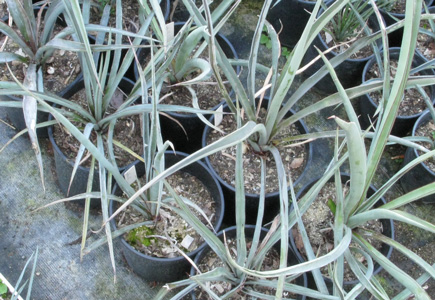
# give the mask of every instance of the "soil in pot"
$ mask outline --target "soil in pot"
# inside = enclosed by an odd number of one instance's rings
[[[137,0],[122,0],[122,29],[130,32],[135,33],[139,31],[141,25],[139,18],[139,11],[142,9],[141,6]],[[91,7],[90,22],[92,24],[100,24],[101,19],[103,10],[106,4],[110,4],[110,0],[99,0],[98,5]],[[116,5],[111,6],[111,11],[107,26],[109,27],[116,28]],[[169,1],[165,0],[161,0],[161,6],[163,14],[166,21],[169,11]],[[129,44],[129,38],[123,35],[122,43]],[[96,36],[97,32],[90,32],[91,35]],[[147,1],[149,6],[151,7],[151,4]],[[131,41],[135,38],[130,37]],[[115,35],[112,35],[113,40]]]
[[[270,153],[257,153],[245,143],[245,148],[243,156],[244,166],[244,180],[245,192],[253,194],[260,194],[261,165],[260,156],[266,157],[266,193],[272,193],[278,191],[278,180],[275,163]],[[289,170],[294,183],[302,173],[307,162],[308,157],[306,150],[305,145],[291,146],[286,146],[278,145],[277,148],[280,151],[285,170]],[[209,157],[210,163],[222,179],[230,185],[234,187],[235,181],[235,165],[236,147],[230,147]],[[226,134],[233,132],[237,129],[237,123],[232,115],[224,115],[222,121],[218,127],[223,130]],[[290,136],[302,134],[294,124],[281,132],[274,140],[278,140]],[[223,134],[214,130],[210,130],[210,133],[207,138],[207,145],[215,141],[222,138]],[[266,110],[261,107],[259,117],[259,122],[264,122],[266,114]]]
[[[80,63],[77,55],[75,52],[62,50],[55,50],[52,56],[47,60],[43,66],[44,84],[44,89],[53,93],[58,93],[64,90],[67,86],[73,82],[75,78],[81,73]],[[24,52],[21,49],[13,40],[4,35],[0,35],[0,45],[4,45],[1,51],[16,53],[25,56]],[[15,61],[9,64],[9,66],[15,77],[21,82],[23,82],[28,65]],[[0,70],[0,80],[3,81],[15,81],[14,80],[5,64],[2,64]],[[53,32],[53,36],[55,35],[65,28],[56,23]],[[16,29],[15,24],[12,28]]]
[[[417,36],[417,42],[416,46],[418,50],[427,60],[431,60],[435,58],[435,42],[434,38],[427,34],[420,32]],[[428,31],[433,34],[431,27],[428,21],[425,20],[420,22],[420,28],[424,30]],[[430,9],[429,7],[429,13],[435,13],[435,7],[431,7]]]
[[[419,93],[417,89],[408,89],[404,91],[404,95],[399,107],[398,114],[400,116],[410,116],[420,114],[426,109],[426,105],[423,96]],[[365,81],[376,78],[382,78],[377,62],[368,70]],[[398,65],[398,60],[393,58],[390,61],[390,73],[391,79],[394,79]],[[379,92],[373,92],[369,94],[372,99],[378,106],[382,98],[382,94]],[[429,87],[424,87],[426,94],[430,96],[431,92]],[[423,74],[415,73],[414,76],[418,76]]]
[[[127,118],[123,118],[118,120],[115,126],[113,139],[125,146],[126,146],[139,155],[143,152],[143,144],[140,127],[141,127],[140,117],[138,115],[134,115]],[[80,146],[80,142],[61,125],[54,125],[53,130],[54,140],[63,153],[70,159],[74,161]],[[114,152],[118,166],[126,166],[137,159],[133,156],[132,156],[119,147],[114,144]],[[118,88],[111,101],[111,106],[107,113],[114,113],[118,106],[124,101],[125,95],[123,91]],[[70,99],[85,108],[87,107],[86,96],[85,90],[83,89],[74,94]],[[89,167],[91,163],[90,155],[85,154],[81,165],[85,167]],[[75,121],[71,122],[79,128],[84,128],[85,125]],[[90,139],[96,144],[96,136],[94,132]]]
[[[333,214],[328,206],[328,201],[332,200],[332,201],[336,202],[336,195],[335,184],[329,181],[320,191],[316,199],[308,209],[302,216],[303,222],[312,247],[314,252],[318,256],[322,256],[326,254],[334,248],[334,234],[330,224],[334,223],[334,216]],[[306,255],[302,240],[297,226],[292,229],[292,233],[296,247],[306,260]],[[377,220],[372,220],[362,227],[382,234],[383,230],[383,226],[381,222]],[[356,280],[356,278],[348,265],[346,261],[344,263],[344,281],[351,281]],[[368,241],[378,250],[382,249],[382,243],[374,239]],[[328,266],[321,267],[322,276],[329,277]],[[343,194],[347,193],[348,186],[343,184]],[[350,247],[359,247],[356,243],[351,242]],[[364,256],[358,257],[362,263],[364,258]]]
[[[406,5],[407,0],[397,0],[393,1],[385,7],[380,7],[380,11],[386,25],[388,26],[393,24],[400,20],[404,19],[405,15]],[[400,28],[388,34],[389,43],[390,47],[400,47],[402,42],[403,28]],[[433,3],[433,0],[423,0],[428,7]],[[424,8],[422,5],[422,13],[424,13]]]
[[[421,136],[429,138],[433,141],[435,141],[435,127],[434,122],[435,121],[431,120],[418,127],[415,131],[414,136]],[[431,171],[435,173],[435,157],[433,157],[423,162]],[[422,145],[428,149],[433,150],[433,146],[431,144],[427,143],[422,143]],[[424,153],[420,151],[418,151],[419,155],[423,155]]]
[[[186,253],[190,252],[196,249],[204,242],[200,235],[180,216],[169,209],[162,207],[159,213],[158,221],[156,221],[154,226],[142,226],[126,233],[123,237],[133,248],[148,256],[161,257],[165,257],[169,258],[180,255],[175,245]],[[211,223],[214,224],[216,220],[216,208],[214,200],[207,189],[202,182],[195,177],[185,172],[180,171],[167,178],[167,182],[171,185],[180,196],[188,199],[201,208],[207,217],[208,221],[197,211],[193,210],[194,214],[205,224]],[[145,217],[130,207],[116,218],[117,227],[121,228],[128,225],[146,221]],[[165,188],[163,198],[170,197],[169,192]],[[140,180],[141,185],[145,184],[143,177]]]
[[[202,252],[197,255],[195,262],[201,272],[204,273],[220,267],[226,267],[222,260],[218,257],[214,251],[211,251],[209,247],[206,247]],[[279,269],[280,262],[279,245],[279,241],[275,246],[268,251],[260,268],[261,271],[266,271]],[[237,239],[235,235],[236,226],[225,229],[226,243],[233,259],[237,259]],[[222,296],[233,288],[229,282],[219,281],[214,282],[206,282],[206,286],[209,288],[219,296]],[[272,297],[276,294],[276,289],[261,286],[249,285],[242,288],[247,289],[262,293]],[[252,237],[255,227],[252,225],[247,225],[245,228],[247,250],[249,251],[252,245]],[[197,299],[211,299],[203,289],[197,288],[191,293],[195,296],[190,298]],[[235,300],[242,299],[247,299],[251,300],[256,299],[240,292],[227,299]],[[288,266],[289,266],[299,263],[291,250],[288,251]],[[283,298],[300,299],[305,299],[305,297],[288,292],[283,292]],[[303,274],[291,282],[293,283],[306,286],[306,276]],[[267,234],[267,229],[262,229],[261,233],[263,238]],[[191,272],[192,276],[196,274],[196,270],[192,267]],[[220,232],[218,236],[223,241],[223,232]],[[190,299],[188,296],[182,299]],[[246,280],[254,279],[249,277]]]

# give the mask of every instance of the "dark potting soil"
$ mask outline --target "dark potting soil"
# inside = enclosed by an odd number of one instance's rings
[[[266,159],[266,193],[270,193],[278,191],[278,180],[275,161],[270,153],[256,153],[248,144],[244,143],[243,159],[244,171],[244,184],[246,193],[260,194],[261,181],[261,156]],[[280,144],[276,146],[280,152],[284,167],[289,173],[294,183],[301,174],[307,161],[307,154],[305,151],[305,145],[284,145]],[[234,146],[223,150],[213,155],[209,156],[210,162],[213,166],[218,174],[229,184],[235,186],[235,167],[236,147]],[[232,115],[224,115],[221,123],[218,127],[227,134],[233,132],[237,129],[237,123],[235,119]],[[278,141],[287,137],[301,134],[295,125],[291,125],[278,134],[274,139]],[[222,138],[223,134],[214,130],[210,130],[210,134],[207,138],[207,145],[219,139]],[[266,109],[260,109],[259,122],[264,121],[266,114]]]
[[[302,216],[302,220],[313,250],[316,256],[321,256],[326,254],[334,248],[334,236],[333,229],[329,225],[334,223],[334,216],[327,204],[330,199],[336,203],[336,191],[334,183],[327,183],[320,191],[316,199]],[[306,258],[306,254],[302,239],[297,226],[292,231],[296,246],[302,255]],[[376,220],[371,220],[362,228],[367,229],[380,233],[383,232],[382,222]],[[356,278],[345,260],[344,265],[344,281],[351,281],[356,279]],[[373,239],[368,241],[377,249],[380,250],[383,244],[378,241]],[[328,268],[323,266],[321,269],[322,273],[325,277],[329,277]],[[354,253],[354,256],[362,262],[364,261],[364,257]],[[348,187],[343,183],[343,193],[347,194]],[[350,247],[359,247],[356,243],[351,242]]]
[[[221,259],[212,251],[208,251],[201,261],[198,265],[199,270],[203,273],[210,271],[219,267],[225,267],[225,265]],[[272,248],[267,253],[264,259],[261,267],[261,271],[278,270],[280,265],[280,257],[279,252]],[[220,297],[231,290],[232,286],[229,282],[221,281],[207,282],[206,285]],[[267,295],[274,296],[276,292],[276,289],[260,286],[250,286],[244,288],[250,288],[256,291]],[[230,252],[233,259],[237,259],[237,239],[229,238],[226,241]],[[199,288],[198,287],[195,291],[196,299],[202,299],[207,300],[212,299],[206,292]],[[232,300],[245,299],[249,300],[255,298],[240,293],[238,293],[227,299]],[[282,297],[292,298],[296,298],[296,295],[288,292],[284,292]],[[247,250],[249,251],[252,245],[252,240],[247,238]]]
[[[74,52],[62,50],[55,50],[53,54],[46,62],[43,66],[44,84],[44,89],[53,93],[57,93],[65,89],[81,72],[81,68],[77,54]],[[12,40],[4,35],[0,35],[0,43],[1,51],[15,53],[24,56],[26,56],[20,47]],[[14,76],[21,82],[23,82],[28,65],[17,61],[14,61],[8,64]],[[0,70],[0,80],[3,81],[15,81],[14,80],[5,64],[2,64]],[[60,25],[56,24],[52,35],[58,34],[63,29]]]
[[[430,138],[434,143],[435,139],[435,126],[433,121],[432,120],[428,122],[425,125],[418,127],[415,133],[416,136],[422,136]],[[429,169],[433,172],[435,172],[435,157],[432,157],[432,158],[425,161],[424,164],[429,167]],[[422,143],[424,147],[425,147],[430,150],[433,150],[433,146],[428,143]],[[422,155],[423,153],[419,151],[419,154]]]
[[[168,208],[161,206],[158,218],[153,221],[154,225],[150,226],[142,226],[136,229],[130,231],[124,235],[124,239],[134,248],[144,254],[156,257],[165,257],[169,258],[182,255],[178,252],[177,247],[186,253],[197,249],[204,241],[200,235],[180,216]],[[213,224],[216,218],[216,205],[210,193],[201,181],[188,173],[179,171],[167,178],[167,182],[176,192],[180,196],[188,199],[200,208],[207,217],[207,221],[198,210],[191,208],[191,210],[202,222],[210,228],[209,223]],[[116,218],[117,227],[120,228],[129,225],[147,221],[146,217],[129,206],[125,211],[119,214]],[[165,187],[161,201],[171,196]],[[141,185],[145,183],[144,178],[140,178]]]
[[[139,156],[143,153],[143,142],[141,134],[141,123],[139,115],[134,115],[129,117],[118,119],[115,126],[113,140],[127,147]],[[80,147],[80,142],[61,125],[55,125],[53,131],[54,138],[56,143],[63,153],[70,159],[74,160]],[[129,154],[120,147],[114,145],[114,153],[118,167],[124,167],[136,160],[137,158]],[[85,108],[87,108],[86,96],[85,90],[83,89],[71,96],[71,100]],[[125,95],[118,88],[110,102],[114,104],[120,100],[122,104]],[[85,152],[81,165],[85,167],[89,167],[91,163],[91,158],[90,153]],[[70,121],[76,126],[82,130],[84,129],[85,125],[75,121]],[[96,135],[94,132],[91,136],[91,140],[96,146]],[[112,113],[116,110],[114,106],[109,109],[108,113]]]
[[[419,93],[417,89],[408,89],[404,91],[404,96],[400,103],[399,108],[398,114],[401,116],[408,116],[415,115],[420,113],[426,109],[426,105],[423,96]],[[368,70],[366,80],[382,77],[377,62]],[[398,62],[396,59],[390,59],[390,75],[392,80],[394,78],[397,70]],[[378,106],[383,96],[380,92],[374,92],[369,95]],[[430,90],[428,87],[424,87],[426,94],[430,95]],[[414,76],[419,76],[419,73],[415,73]]]

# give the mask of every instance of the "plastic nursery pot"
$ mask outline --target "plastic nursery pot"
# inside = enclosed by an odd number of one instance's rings
[[[196,114],[185,114],[174,112],[167,112],[164,114],[160,114],[160,124],[162,137],[164,141],[168,140],[172,142],[176,150],[188,153],[193,153],[201,148],[201,135],[205,127],[205,125]],[[228,58],[233,58],[237,60],[238,56],[233,46],[227,38],[219,32],[216,36],[217,41]],[[147,56],[148,58],[149,49],[145,48],[141,48],[138,52],[139,61],[143,61]],[[175,32],[178,32],[185,23],[175,23]],[[135,75],[137,81],[139,78],[136,63],[134,66]],[[209,114],[204,114],[205,118],[209,118]],[[192,103],[186,103],[186,106],[190,106]],[[238,66],[236,71],[238,72],[239,68]],[[230,96],[232,95],[233,91],[231,91]],[[210,111],[214,108],[210,107]]]
[[[395,20],[402,20],[406,17],[404,13],[396,13],[387,11],[384,9],[380,8],[379,10],[384,21],[384,23],[387,27],[396,23],[397,21]],[[403,28],[400,28],[388,34],[388,39],[390,48],[391,47],[400,47],[402,42],[403,32]],[[424,0],[425,3],[428,7],[433,4],[433,0]],[[422,13],[425,13],[424,7],[422,7]]]
[[[369,94],[359,97],[361,113],[360,121],[362,128],[368,128],[371,124],[371,122],[376,123],[373,116],[378,106],[372,99]],[[417,119],[422,115],[423,111],[413,115],[405,116],[397,115],[391,133],[393,135],[402,137],[407,135],[412,128]],[[363,83],[369,80],[367,77],[370,70],[376,62],[376,60],[373,56],[367,63],[362,73],[362,79]],[[416,52],[413,59],[412,68],[416,67],[428,61],[418,53]],[[400,48],[390,48],[389,51],[390,59],[398,59],[400,54]],[[428,95],[433,102],[435,98],[435,90],[433,86],[429,86],[430,93]],[[434,70],[424,70],[418,73],[422,75],[435,75]]]
[[[400,183],[405,192],[409,192],[413,190],[423,186],[427,184],[435,182],[435,172],[433,171],[423,162],[417,165],[400,178]],[[413,128],[412,133],[413,138],[418,128],[424,125],[432,120],[430,112],[427,109],[419,118],[416,122]],[[402,166],[404,166],[419,156],[418,151],[414,148],[407,148]],[[424,203],[435,203],[435,195],[431,195],[420,199]]]
[[[392,219],[382,219],[378,221],[382,223],[383,236],[384,235],[394,240],[395,235],[394,224]],[[289,230],[290,240],[291,245],[296,255],[301,262],[307,261],[306,259],[300,252],[296,246],[295,241],[292,230]],[[302,197],[321,177],[319,177],[314,179],[302,187],[297,194],[296,197],[298,199]],[[385,244],[382,244],[380,251],[383,255],[389,259],[394,248]],[[341,180],[343,184],[350,180],[350,175],[341,172]],[[344,281],[343,285],[348,287],[353,286],[360,282],[357,280],[353,280],[351,281]],[[325,281],[329,289],[332,291],[333,284],[331,278],[324,276]],[[382,267],[376,262],[374,262],[374,270],[373,275],[375,275],[381,271]],[[309,286],[316,286],[314,279],[310,272],[308,275]],[[367,197],[372,196],[377,190],[371,185],[367,193]],[[385,199],[381,198],[373,207],[378,207],[386,203]],[[330,178],[329,182],[334,182],[334,177]],[[293,211],[293,204],[291,208]]]
[[[223,233],[225,232],[226,239],[233,239],[237,237],[237,229],[236,225],[223,230],[217,234],[218,238],[222,241],[224,241],[224,237]],[[288,250],[287,266],[292,266],[297,264],[301,262],[296,255],[293,249],[290,246]],[[209,251],[212,251],[208,244],[195,258],[194,262],[196,265],[200,264]],[[300,286],[307,287],[307,277],[305,273],[296,278],[294,283]],[[245,236],[248,238],[252,238],[254,234],[255,230],[255,225],[245,225]],[[260,239],[261,240],[265,237],[269,230],[265,228],[261,228]],[[280,254],[280,241],[279,241],[272,247]],[[192,276],[196,275],[196,270],[192,265],[190,273],[191,277]],[[191,298],[195,300],[199,298],[196,297],[195,291],[191,291]],[[301,300],[306,300],[306,297],[302,295],[297,295],[296,299]]]
[[[235,204],[236,194],[234,185],[227,183],[217,172],[211,163],[209,157],[206,157],[205,160],[207,165],[213,174],[218,180],[222,187],[226,202],[226,210],[224,219],[224,223],[230,226],[235,224]],[[280,209],[279,196],[279,191],[265,194],[265,206],[263,220],[263,225],[273,220],[275,216],[279,214]],[[259,198],[259,194],[256,194],[245,192],[246,205],[246,224],[255,224],[258,213]],[[305,143],[305,149],[306,157],[304,170],[298,178],[298,179],[293,182],[296,187],[304,176],[311,163],[312,157],[312,147],[311,143]],[[210,132],[211,128],[206,125],[202,138],[202,147],[207,146],[207,138]],[[295,123],[298,130],[302,133],[308,133],[308,129],[302,120]],[[223,106],[223,112],[230,112],[228,107],[225,103]],[[284,116],[287,118],[295,113],[291,110]],[[209,120],[211,124],[214,124],[214,116],[211,116]],[[262,106],[267,108],[267,101],[263,101]]]
[[[340,82],[345,89],[359,85],[361,82],[361,74],[365,65],[374,55],[362,58],[349,58],[345,60],[337,66],[334,69]],[[303,59],[303,64],[309,63],[319,55],[316,49],[316,46],[320,51],[324,52],[329,49],[329,47],[322,37],[320,32],[314,39],[312,44],[308,47],[306,54]],[[327,94],[332,94],[338,92],[329,72],[320,80],[319,80],[315,86],[320,93]],[[324,66],[323,60],[319,59],[304,72],[304,77],[309,77],[316,73],[321,68]],[[368,27],[375,33],[379,28],[376,18],[370,17],[367,22]],[[340,54],[333,50],[326,54],[326,56],[329,61]],[[323,13],[324,9],[320,7],[318,15]],[[328,1],[327,6],[331,5],[335,1]],[[375,41],[380,45],[380,40]]]
[[[74,158],[70,159],[62,152],[56,143],[53,134],[53,126],[48,127],[48,136],[52,146],[54,154],[56,175],[59,187],[64,194],[69,197],[86,192],[87,183],[90,169],[88,167],[78,166],[75,176],[68,194],[68,189],[74,165]],[[62,98],[69,99],[77,92],[84,88],[84,84],[83,77],[79,77],[64,94]],[[134,86],[134,82],[124,77],[119,84],[119,88],[128,94]],[[99,178],[98,171],[95,171],[93,181],[93,191],[99,191]],[[92,199],[91,203],[91,207],[96,208],[100,206],[100,199]],[[86,200],[75,200],[75,202],[84,204]],[[128,166],[124,166],[119,169],[122,173]],[[53,115],[49,115],[49,120],[53,119]]]
[[[289,0],[285,1],[280,1],[279,3],[273,2],[266,19],[271,23],[276,31],[277,33],[281,30],[279,37],[281,44],[288,47],[293,48],[299,40],[306,25],[310,17],[310,15],[316,3],[315,1],[297,0]],[[327,3],[332,0],[326,0],[323,2]]]
[[[27,128],[24,117],[22,108],[5,107],[1,108],[7,113],[8,118],[17,131],[23,130]],[[13,95],[0,95],[0,101],[14,101],[21,102],[23,97],[18,97]],[[48,120],[49,113],[41,111],[37,111],[37,124],[44,122]],[[47,127],[46,127],[36,129],[37,136],[40,138],[44,138],[48,137],[48,131]],[[58,17],[56,23],[61,26],[67,26],[60,17]],[[35,17],[39,13],[40,7],[35,7],[34,9]],[[62,95],[69,87],[68,85],[64,90],[58,92],[57,95]],[[8,23],[8,16],[2,19],[3,22]],[[0,68],[6,68],[6,64],[0,64]],[[44,8],[43,13],[44,15],[48,8]]]
[[[184,278],[189,272],[191,265],[187,259],[180,255],[172,258],[163,258],[146,255],[136,250],[121,237],[122,251],[128,264],[133,270],[137,274],[147,281],[170,282]],[[184,167],[181,171],[186,172],[200,180],[206,187],[209,191],[215,202],[216,208],[215,220],[213,226],[217,232],[220,228],[222,223],[224,208],[224,200],[222,191],[218,183],[206,166],[202,162],[198,161]],[[173,152],[167,151],[165,154],[165,164],[166,168],[170,167],[185,158],[187,154],[180,152]],[[144,176],[145,171],[145,165],[138,161],[134,163],[138,177]],[[206,245],[205,241],[195,250],[185,254],[192,260]],[[117,203],[111,201],[109,205],[109,212],[111,216],[114,213]],[[118,195],[121,193],[116,185],[112,194]],[[113,230],[116,230],[115,220],[113,218],[110,222]]]

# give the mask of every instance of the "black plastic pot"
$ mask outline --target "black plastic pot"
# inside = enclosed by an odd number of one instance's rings
[[[409,171],[400,179],[400,183],[405,192],[409,192],[413,190],[428,184],[435,182],[435,173],[424,163],[420,163],[413,168]],[[413,128],[412,132],[412,136],[415,136],[415,132],[419,127],[424,125],[432,119],[430,114],[427,109],[419,118],[416,122]],[[404,166],[419,156],[418,151],[414,148],[407,148],[402,166]],[[427,203],[435,203],[435,195],[431,195],[421,199],[422,202]]]
[[[59,148],[54,139],[53,134],[53,128],[51,125],[48,129],[48,135],[54,152],[55,166],[58,184],[61,190],[66,196],[72,196],[86,192],[87,183],[90,169],[88,167],[78,166],[75,176],[68,194],[68,189],[74,165],[74,158],[72,159],[68,158]],[[80,90],[84,88],[84,83],[83,78],[79,78],[65,93],[63,97],[67,99],[71,97]],[[130,80],[125,78],[119,83],[119,88],[128,94],[135,84]],[[95,169],[93,181],[93,191],[99,191],[99,178],[98,171]],[[99,207],[100,203],[99,199],[92,199],[91,203],[91,207]],[[120,166],[120,172],[122,172],[129,166]],[[84,204],[85,200],[78,200],[75,202]],[[53,115],[49,115],[49,120],[53,119]]]
[[[360,121],[362,128],[368,128],[371,124],[371,119],[375,124],[373,116],[378,106],[372,99],[369,94],[359,97],[361,113]],[[397,116],[392,129],[391,134],[397,136],[406,136],[413,126],[417,119],[421,116],[423,112],[417,114],[408,116]],[[362,82],[368,81],[367,74],[372,67],[376,63],[376,59],[373,57],[367,63],[362,73]],[[425,58],[416,52],[413,59],[412,67],[416,67],[426,62]],[[390,48],[389,53],[391,59],[398,59],[400,54],[400,48]],[[429,86],[430,94],[428,95],[433,102],[435,98],[435,90],[433,86]],[[422,75],[435,75],[434,70],[424,70],[419,73]]]
[[[188,260],[182,256],[178,256],[173,258],[161,258],[146,255],[136,250],[131,246],[121,237],[122,251],[128,264],[133,270],[137,274],[147,281],[168,282],[179,280],[187,276],[191,266]],[[218,183],[209,170],[202,162],[198,161],[182,169],[182,171],[186,172],[200,180],[208,189],[215,202],[216,208],[216,217],[213,225],[216,231],[220,229],[222,222],[224,210],[224,200],[222,191]],[[174,152],[165,152],[165,164],[167,168],[175,164],[185,158],[187,154],[180,152],[173,153]],[[144,164],[137,161],[135,164],[138,177],[144,176],[145,168]],[[196,255],[206,246],[205,242],[195,250],[186,255],[193,260]],[[110,215],[114,213],[117,204],[111,201],[109,208]],[[116,225],[113,218],[110,223],[114,231],[116,229]],[[115,186],[113,193],[118,195],[117,186]]]
[[[224,223],[230,226],[235,224],[235,202],[236,196],[235,187],[223,180],[213,167],[208,157],[206,157],[205,160],[207,165],[213,174],[218,180],[222,187],[226,201],[226,209]],[[279,214],[280,207],[279,200],[279,191],[276,192],[265,194],[265,206],[263,220],[263,225],[273,220],[274,217]],[[259,194],[245,193],[246,205],[246,224],[255,224],[258,213],[259,198]],[[312,145],[308,142],[306,145],[305,143],[306,159],[305,169],[294,183],[295,187],[304,176],[305,173],[311,163],[312,157]],[[308,133],[308,129],[302,120],[296,122],[297,129],[302,133]],[[202,138],[202,147],[207,146],[207,137],[211,128],[206,125]],[[226,103],[223,107],[223,112],[228,112],[230,111]],[[291,110],[286,114],[286,118],[295,113]],[[214,116],[211,116],[209,120],[211,124],[214,124]],[[263,101],[262,106],[267,108],[267,101]]]
[[[222,231],[218,233],[218,238],[222,241],[224,241],[224,237],[223,233],[225,232],[226,239],[233,239],[237,237],[237,229],[236,225],[231,227],[227,228]],[[287,266],[292,266],[297,264],[301,262],[296,255],[291,247],[289,247],[288,251]],[[194,264],[198,265],[211,249],[208,245],[195,257]],[[305,272],[295,279],[295,284],[300,286],[307,287],[307,277]],[[245,225],[245,234],[247,238],[252,238],[254,234],[255,229],[255,225]],[[269,230],[265,228],[261,228],[260,239],[261,240],[265,237]],[[279,241],[273,246],[276,251],[280,252],[280,243]],[[192,266],[190,273],[191,277],[192,276],[196,275],[196,269]],[[297,299],[300,300],[305,300],[307,297],[298,294]],[[193,290],[191,294],[191,299],[197,299]]]
[[[6,111],[8,118],[17,131],[23,130],[27,128],[25,122],[22,108],[4,107],[4,111]],[[13,95],[0,95],[0,101],[14,101],[21,102],[23,97],[17,97]],[[37,114],[37,124],[44,122],[48,120],[48,112],[38,111]],[[48,137],[48,131],[46,127],[36,129],[37,136],[40,138],[44,138]],[[62,26],[66,25],[59,16],[56,23]],[[35,16],[40,12],[40,6],[34,8]],[[71,87],[69,86],[62,91],[58,92],[58,95],[62,96],[62,94]],[[8,22],[8,17],[6,17],[1,20],[6,23]],[[43,15],[44,15],[48,8],[44,8]],[[1,66],[6,68],[6,65]]]
[[[183,114],[175,112],[167,112],[166,115],[160,114],[160,122],[162,137],[164,141],[168,140],[172,142],[176,150],[188,153],[193,153],[201,148],[201,135],[206,125],[200,120],[196,114]],[[217,41],[228,58],[232,58],[237,59],[238,57],[234,48],[227,38],[221,34],[217,33],[216,36]],[[139,62],[143,61],[148,55],[150,49],[144,48],[140,48],[138,54]],[[185,23],[175,23],[175,32],[178,32]],[[137,81],[139,77],[136,63],[134,67],[136,79]],[[210,115],[204,115],[207,119]],[[231,90],[230,95],[233,94]]]
[[[383,234],[389,238],[394,239],[395,235],[394,225],[393,220],[389,219],[381,219],[380,221],[382,224],[383,230]],[[299,191],[296,196],[298,199],[304,195],[321,177],[319,177],[314,179],[310,182],[303,186]],[[299,260],[302,262],[306,261],[296,246],[292,231],[293,230],[289,230],[290,242],[295,253]],[[383,243],[380,251],[383,255],[389,259],[394,248]],[[352,281],[344,281],[343,284],[345,286],[352,286],[358,284],[359,282],[357,279]],[[381,271],[382,267],[375,261],[373,275],[375,275]],[[347,182],[350,178],[349,174],[341,173],[341,179],[342,183]],[[331,279],[327,277],[324,277],[326,283],[328,287],[328,289],[332,289],[333,284]],[[309,286],[316,287],[315,283],[311,273],[308,276]],[[371,185],[367,193],[367,197],[369,197],[375,193],[376,189]],[[378,207],[386,203],[385,199],[381,198],[374,207]],[[328,181],[330,182],[334,182],[334,176]]]
[[[349,58],[345,60],[337,66],[334,69],[340,82],[344,88],[350,88],[359,85],[361,82],[361,74],[365,65],[373,56],[373,53],[371,56],[358,59]],[[316,49],[316,47],[323,52],[329,49],[328,45],[324,41],[320,33],[315,38],[306,53],[303,59],[303,64],[306,64],[310,62],[319,55]],[[332,94],[337,92],[336,86],[328,72],[315,86],[319,92],[326,94]],[[316,73],[324,64],[323,60],[319,59],[304,72],[304,77],[309,77]],[[377,31],[379,28],[376,18],[370,17],[367,23],[373,32]],[[331,51],[325,55],[329,61],[339,55],[336,51]],[[321,8],[319,11],[319,15],[323,13],[325,9]],[[326,4],[330,5],[335,1],[331,1]],[[376,42],[379,44],[380,40]]]
[[[396,19],[401,20],[405,19],[405,14],[403,14],[388,12],[381,8],[379,10],[386,26],[389,26],[396,23]],[[388,39],[390,48],[391,47],[400,47],[402,42],[403,31],[403,27],[399,29],[394,31],[388,34]],[[433,4],[433,0],[424,0],[424,1],[428,7]],[[423,7],[422,9],[422,13],[426,12],[425,11]]]
[[[282,26],[282,31],[280,32],[279,37],[281,44],[288,47],[293,48],[299,40],[306,25],[310,17],[310,15],[316,3],[312,1],[298,0],[281,0],[278,4],[274,1],[268,14],[267,19],[273,26],[276,32],[280,31]],[[331,0],[325,0],[325,4],[331,2]]]

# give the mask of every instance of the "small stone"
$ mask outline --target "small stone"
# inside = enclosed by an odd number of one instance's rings
[[[51,75],[55,73],[55,69],[52,67],[48,67],[47,70],[47,74]]]
[[[17,66],[21,64],[21,63],[22,62],[18,61],[15,60],[11,62],[12,67],[13,66]]]
[[[77,74],[80,73],[81,69],[80,65],[78,64],[77,64],[74,71],[76,75]]]
[[[59,51],[59,55],[62,56],[64,56],[66,51],[62,49],[62,50]]]
[[[62,74],[67,77],[68,75],[69,77],[69,72],[67,71]]]
[[[36,276],[40,276],[42,274],[40,272],[36,272],[35,274]]]

